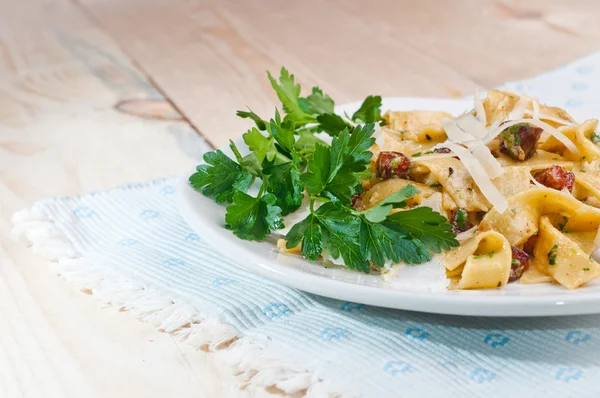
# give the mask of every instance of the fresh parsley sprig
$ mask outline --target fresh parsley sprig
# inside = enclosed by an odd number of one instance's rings
[[[382,100],[380,96],[368,96],[351,118],[343,118],[334,112],[334,101],[318,87],[313,87],[310,95],[306,97],[301,97],[301,86],[295,83],[295,77],[282,67],[277,80],[268,72],[268,76],[271,84],[282,104],[287,119],[292,121],[302,130],[308,130],[314,132],[325,132],[334,137],[346,128],[350,130],[358,123],[382,123],[381,110]],[[252,111],[246,112],[238,112],[238,116],[251,118],[258,124],[256,116]]]
[[[369,165],[372,155],[369,150],[375,141],[373,137],[376,122],[381,124],[381,96],[368,96],[352,116],[342,117],[334,113],[334,101],[318,87],[314,87],[308,97],[301,97],[301,89],[287,69],[282,68],[278,80],[268,73],[269,80],[282,104],[284,118],[276,111],[274,117],[267,121],[251,110],[237,112],[238,116],[252,120],[256,126],[241,136],[251,153],[243,157],[234,142],[229,143],[235,159],[231,159],[219,150],[204,155],[205,164],[197,167],[197,171],[190,178],[191,186],[226,206],[225,226],[243,240],[262,240],[273,231],[284,227],[282,217],[297,210],[301,206],[305,193],[310,199],[310,215],[292,227],[286,237],[288,249],[301,244],[303,256],[313,261],[326,251],[334,258],[342,257],[349,268],[368,272],[372,263],[382,266],[387,262],[421,263],[430,259],[430,252],[438,252],[459,245],[444,217],[428,208],[420,208],[399,211],[390,215],[391,209],[407,207],[407,199],[420,192],[411,184],[367,210],[360,212],[351,207],[352,197],[362,191],[361,180],[370,177]],[[315,132],[325,132],[333,137],[331,146],[316,137]],[[248,193],[250,187],[259,183],[258,193],[254,197]]]
[[[360,187],[360,173],[366,170],[368,148],[372,145],[373,123],[354,129],[351,141],[348,131],[342,131],[333,141],[330,148],[318,147],[306,173],[301,176],[311,200],[309,217],[294,225],[286,236],[286,247],[290,249],[301,244],[303,256],[313,261],[326,251],[334,258],[342,257],[347,267],[364,272],[369,272],[370,262],[382,267],[388,261],[416,264],[431,260],[430,251],[437,252],[459,245],[446,218],[428,208],[418,208],[390,214],[392,209],[406,207],[408,199],[420,192],[410,184],[366,211],[359,212],[350,206],[351,197]],[[316,208],[315,204],[323,202],[321,206]]]

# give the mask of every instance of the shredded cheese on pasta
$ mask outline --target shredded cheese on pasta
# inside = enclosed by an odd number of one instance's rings
[[[493,183],[490,177],[483,166],[475,156],[467,149],[453,142],[445,142],[443,145],[451,150],[462,162],[483,194],[499,213],[503,213],[508,207],[508,203],[506,199]]]
[[[571,152],[577,155],[580,154],[579,150],[575,144],[565,135],[557,129],[546,123],[540,120],[534,119],[520,119],[508,121],[503,124],[499,126],[494,130],[491,130],[485,140],[486,143],[488,143],[498,136],[502,131],[515,125],[523,123],[527,123],[535,126],[541,128],[553,136],[564,145]]]

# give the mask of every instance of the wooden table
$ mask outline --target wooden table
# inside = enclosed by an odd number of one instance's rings
[[[235,110],[250,104],[258,114],[270,115],[276,102],[264,72],[286,65],[306,87],[316,83],[339,102],[364,98],[367,94],[457,97],[472,93],[476,87],[488,87],[548,70],[597,49],[600,36],[600,2],[563,0],[530,2],[459,0],[391,1],[307,0],[303,2],[191,0],[186,1],[156,0],[0,0],[0,274],[0,397],[218,397],[255,394],[251,388],[240,392],[236,379],[208,353],[196,351],[124,313],[102,308],[95,299],[55,276],[47,268],[48,262],[9,239],[11,213],[45,196],[108,188],[124,182],[180,174],[194,165],[205,150],[240,135],[249,124],[234,117]]]

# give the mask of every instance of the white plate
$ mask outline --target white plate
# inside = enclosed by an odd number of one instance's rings
[[[444,291],[433,292],[413,291],[404,288],[400,289],[384,282],[380,276],[369,275],[337,268],[324,268],[320,263],[310,263],[299,256],[277,253],[274,241],[254,242],[240,240],[223,227],[225,209],[189,186],[187,174],[179,184],[177,192],[179,209],[184,218],[195,231],[213,245],[215,249],[236,263],[252,272],[304,291],[337,299],[385,307],[426,312],[475,316],[538,316],[600,313],[600,281],[593,282],[579,289],[570,291],[560,286],[548,284],[528,285],[510,284],[500,290]],[[472,107],[471,101],[415,98],[384,98],[383,109],[406,110],[441,110],[457,115]],[[352,103],[338,107],[336,111],[352,113],[360,103]],[[583,111],[571,112],[580,121],[593,116]],[[223,151],[231,155],[229,148]]]

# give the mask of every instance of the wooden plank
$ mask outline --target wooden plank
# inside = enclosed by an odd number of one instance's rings
[[[223,145],[228,139],[238,137],[249,124],[234,117],[235,110],[248,105],[261,114],[270,115],[276,103],[265,76],[265,69],[276,71],[282,64],[295,72],[305,86],[318,84],[339,102],[360,99],[369,94],[449,97],[471,94],[476,87],[494,86],[509,80],[525,78],[557,66],[596,49],[600,31],[594,19],[600,12],[600,3],[581,0],[535,1],[524,4],[515,0],[494,1],[458,0],[449,3],[441,0],[413,1],[385,1],[312,0],[282,3],[276,0],[261,0],[252,2],[205,0],[174,4],[169,0],[131,1],[80,0],[83,6],[156,81],[215,145]]]
[[[214,362],[211,356],[175,341],[172,337],[111,308],[101,309],[98,300],[52,274],[47,262],[9,238],[11,214],[46,195],[63,195],[108,188],[126,182],[179,174],[191,169],[208,146],[110,38],[99,30],[69,1],[28,0],[19,2],[0,2],[0,397],[170,397],[237,396],[238,386],[229,370]]]

